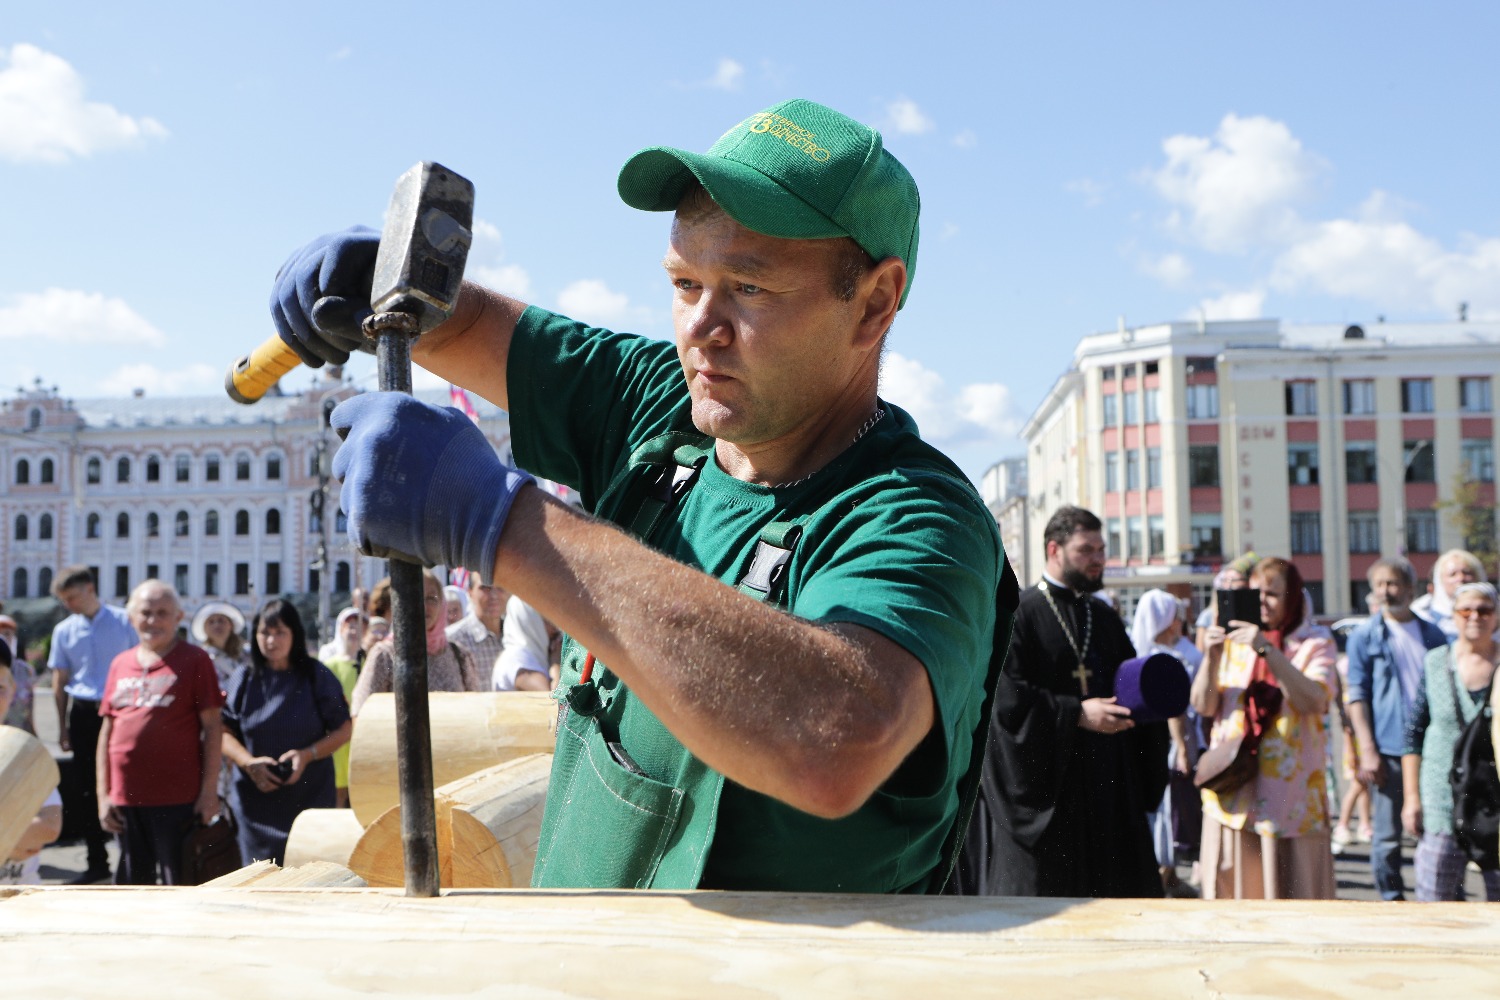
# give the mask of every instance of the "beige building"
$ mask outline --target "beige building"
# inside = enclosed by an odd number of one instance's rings
[[[1365,573],[1379,555],[1405,553],[1425,580],[1439,552],[1454,546],[1485,546],[1486,538],[1464,538],[1454,517],[1436,505],[1452,500],[1460,483],[1475,483],[1478,502],[1488,506],[1488,547],[1493,548],[1495,430],[1492,375],[1500,365],[1500,324],[1471,322],[1358,326],[1284,323],[1270,320],[1167,323],[1088,336],[1078,343],[1072,363],[1022,429],[1028,465],[1029,519],[1026,561],[1034,576],[1044,560],[1040,532],[1052,510],[1068,501],[1088,507],[1104,519],[1110,550],[1107,581],[1127,613],[1141,591],[1160,586],[1201,603],[1220,564],[1244,551],[1289,556],[1303,573],[1319,615],[1364,613]]]

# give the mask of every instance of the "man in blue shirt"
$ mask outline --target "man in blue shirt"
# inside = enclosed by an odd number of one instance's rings
[[[53,671],[53,688],[57,711],[60,749],[74,753],[67,780],[73,788],[70,798],[87,844],[88,867],[72,884],[90,884],[110,877],[106,850],[107,836],[99,823],[96,784],[96,749],[102,721],[98,711],[111,661],[120,653],[133,648],[139,640],[124,610],[101,604],[92,575],[86,566],[74,566],[63,569],[54,582],[51,591],[71,614],[54,628],[47,666]]]
[[[1401,557],[1379,559],[1367,572],[1372,594],[1382,609],[1351,633],[1347,646],[1348,708],[1359,752],[1358,771],[1370,792],[1374,831],[1370,857],[1374,883],[1384,900],[1404,899],[1401,845],[1402,779],[1400,759],[1408,714],[1423,680],[1426,651],[1447,644],[1442,629],[1416,615],[1411,609],[1415,577],[1411,565]]]

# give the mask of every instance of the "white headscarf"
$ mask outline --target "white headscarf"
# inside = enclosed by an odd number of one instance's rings
[[[1137,603],[1130,634],[1138,656],[1144,656],[1155,643],[1158,635],[1163,631],[1179,616],[1181,604],[1175,596],[1162,589],[1154,589],[1144,593]]]

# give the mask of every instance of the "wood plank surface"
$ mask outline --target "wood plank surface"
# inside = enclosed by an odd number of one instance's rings
[[[26,961],[7,963],[6,995],[66,997],[77,994],[80,956],[110,973],[110,995],[164,998],[231,994],[239,1000],[281,1000],[288,996],[558,997],[745,998],[797,996],[923,999],[931,997],[1154,998],[1500,997],[1500,905],[1321,902],[1088,901],[715,893],[546,892],[531,890],[456,890],[426,901],[379,889],[203,889],[42,888],[0,898],[0,953],[24,947]]]
[[[58,786],[60,771],[45,745],[36,737],[16,727],[0,725],[0,861],[8,858],[52,790]]]

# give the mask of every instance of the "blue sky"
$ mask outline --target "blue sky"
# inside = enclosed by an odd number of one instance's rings
[[[627,209],[613,191],[618,168],[636,148],[659,143],[702,149],[745,115],[790,96],[814,98],[879,127],[923,190],[923,233],[916,284],[893,332],[883,389],[972,475],[1021,448],[1015,434],[1088,332],[1198,315],[1336,322],[1451,318],[1462,300],[1473,318],[1500,316],[1500,189],[1497,185],[1500,7],[1483,3],[1330,3],[788,4],[726,5],[303,3],[11,4],[0,24],[0,337],[15,385],[38,376],[70,396],[219,392],[226,364],[268,335],[268,283],[285,255],[315,234],[359,221],[378,225],[395,176],[421,158],[441,161],[476,182],[479,226],[469,276],[593,322],[669,337],[668,287],[660,269],[667,219]]]

